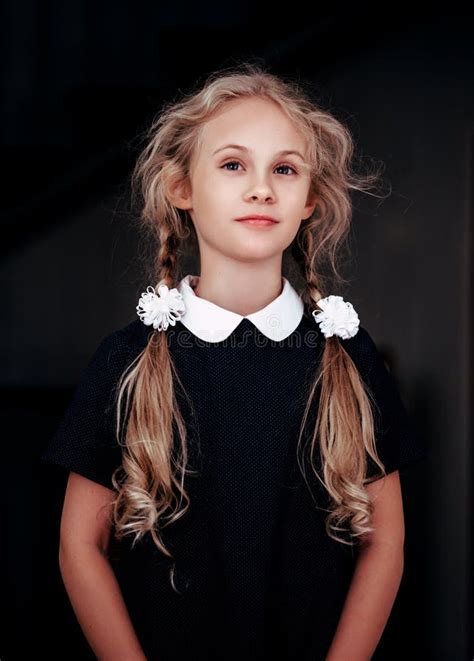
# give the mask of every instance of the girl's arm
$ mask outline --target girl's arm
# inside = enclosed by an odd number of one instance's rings
[[[107,557],[110,534],[109,510],[108,506],[114,497],[113,491],[76,473],[70,472],[61,519],[59,561],[61,574],[74,611],[84,634],[97,658],[104,661],[146,661],[126,608],[117,580]]]
[[[367,486],[368,491],[374,498],[373,524],[376,529],[359,552],[357,563],[349,590],[333,641],[326,657],[326,661],[366,661],[370,660],[379,642],[387,622],[401,582],[404,564],[404,538],[405,534],[402,495],[399,474],[397,470]]]

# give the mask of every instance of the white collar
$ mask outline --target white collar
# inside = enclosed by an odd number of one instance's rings
[[[300,324],[304,311],[304,305],[301,298],[286,278],[282,276],[283,286],[282,292],[272,301],[263,308],[253,313],[244,316],[221,307],[212,302],[197,296],[193,288],[198,284],[200,276],[188,274],[182,279],[177,287],[184,299],[185,311],[180,320],[186,328],[199,338],[208,342],[218,342],[227,338],[236,328],[244,318],[250,320],[267,338],[278,341],[282,341],[292,333]]]

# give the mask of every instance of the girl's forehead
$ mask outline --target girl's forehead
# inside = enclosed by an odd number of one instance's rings
[[[273,103],[252,99],[244,99],[238,106],[234,100],[231,107],[226,107],[217,114],[210,117],[201,127],[199,134],[198,147],[206,152],[206,156],[212,156],[226,146],[237,146],[241,151],[251,153],[260,149],[278,152],[285,150],[295,150],[304,156],[306,148],[306,140],[300,130],[291,119]]]
[[[237,130],[245,133],[245,130],[254,125],[269,125],[267,124],[277,125],[289,132],[297,132],[297,128],[294,121],[275,103],[264,99],[251,98],[228,101],[225,105],[208,117],[203,126],[204,132],[233,130]]]

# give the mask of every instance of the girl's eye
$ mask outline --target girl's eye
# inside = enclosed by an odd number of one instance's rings
[[[286,164],[282,164],[276,167],[279,168],[286,168],[291,170],[295,173],[293,174],[297,174],[296,170],[291,166]]]
[[[239,165],[241,164],[236,161],[229,161],[231,162],[227,162],[222,165],[222,168],[226,168],[227,165]]]
[[[296,174],[297,174],[296,170],[291,166],[286,164],[279,164],[276,169],[282,168],[286,168],[291,170]],[[237,161],[230,161],[225,163],[220,167],[225,168],[229,165],[239,165],[241,164]]]

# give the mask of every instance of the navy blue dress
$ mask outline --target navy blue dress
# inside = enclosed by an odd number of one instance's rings
[[[298,661],[324,659],[334,634],[355,567],[356,550],[331,539],[325,531],[325,509],[330,505],[325,489],[306,466],[313,499],[297,465],[296,446],[305,403],[320,361],[325,339],[306,306],[299,327],[283,341],[269,340],[245,317],[228,339],[213,344],[199,339],[180,322],[166,331],[173,360],[192,407],[177,385],[177,396],[187,427],[190,466],[199,474],[185,478],[192,505],[185,516],[162,530],[163,540],[176,558],[176,593],[170,585],[168,571],[172,561],[158,551],[149,534],[133,548],[127,539],[115,543],[113,566],[131,618],[146,655],[150,661],[234,659],[294,659]],[[114,437],[113,390],[123,370],[144,347],[152,330],[138,319],[104,337],[84,371],[74,397],[42,458],[110,488],[113,470],[121,464],[121,451]],[[353,338],[341,341],[373,392],[380,412],[376,420],[377,451],[388,473],[424,458],[427,452],[412,423],[394,381],[369,333],[362,326]],[[311,411],[302,441],[307,440],[316,419],[316,410]],[[369,457],[368,475],[374,474],[375,466]]]

